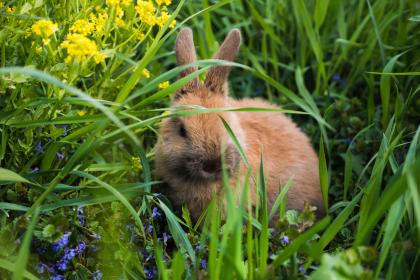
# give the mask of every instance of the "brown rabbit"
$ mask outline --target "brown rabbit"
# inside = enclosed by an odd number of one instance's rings
[[[263,158],[267,193],[268,209],[272,208],[281,187],[293,176],[293,184],[288,193],[288,209],[302,210],[305,201],[318,208],[318,216],[323,214],[323,202],[319,182],[318,159],[306,135],[284,114],[277,112],[230,112],[199,114],[176,118],[169,118],[164,120],[160,130],[160,136],[156,149],[156,174],[168,184],[164,192],[176,207],[187,205],[193,219],[197,219],[208,205],[214,193],[221,194],[223,187],[221,180],[221,155],[224,148],[226,166],[230,176],[231,188],[234,188],[237,178],[244,178],[247,171],[246,166],[232,142],[219,117],[223,117],[228,123],[244,149],[254,175],[258,177],[261,153]],[[224,66],[214,66],[208,71],[204,84],[196,77],[173,95],[172,106],[198,105],[209,108],[257,107],[279,108],[259,99],[247,99],[235,100],[229,97],[227,83],[230,67]],[[178,66],[196,62],[196,55],[191,28],[185,28],[180,31],[176,44],[176,53]],[[241,37],[239,29],[233,29],[228,35],[214,58],[229,61],[233,61],[240,47]],[[183,77],[197,70],[196,67],[191,67],[180,73]],[[255,203],[255,186],[250,179],[253,203]]]

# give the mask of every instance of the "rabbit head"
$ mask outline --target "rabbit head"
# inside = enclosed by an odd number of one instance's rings
[[[190,183],[197,185],[209,183],[220,180],[222,172],[222,154],[224,158],[227,170],[231,175],[236,170],[241,157],[234,146],[220,118],[224,118],[242,144],[244,144],[243,133],[236,115],[230,112],[200,114],[164,119],[160,131],[160,137],[156,150],[156,168],[159,176],[163,177],[170,185],[175,185]],[[230,106],[230,100],[228,94],[227,80],[231,67],[223,66],[214,66],[209,70],[203,83],[196,77],[175,93],[172,100],[171,105],[180,106],[197,105],[208,108],[225,108]],[[176,52],[177,62],[180,66],[196,62],[196,55],[191,28],[185,28],[180,31],[176,44]],[[233,61],[239,49],[241,39],[240,30],[234,29],[228,35],[214,58],[222,60]],[[183,77],[197,70],[197,67],[190,67],[181,72],[180,77]]]

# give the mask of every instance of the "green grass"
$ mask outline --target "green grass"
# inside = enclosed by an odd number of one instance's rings
[[[150,28],[139,20],[133,1],[127,1],[122,18],[117,8],[100,1],[1,1],[0,20],[0,279],[45,279],[62,274],[68,279],[92,279],[102,273],[104,279],[202,279],[270,279],[275,278],[310,279],[414,279],[420,272],[420,196],[419,99],[420,35],[419,4],[414,0],[348,1],[305,0],[287,1],[176,1],[168,7],[169,19],[163,26]],[[256,97],[281,105],[281,111],[291,116],[310,137],[315,150],[319,151],[321,187],[328,216],[317,222],[309,205],[301,212],[286,210],[287,190],[293,186],[293,178],[284,186],[272,210],[267,209],[263,161],[257,179],[248,174],[243,183],[244,194],[232,190],[224,173],[225,203],[213,201],[197,223],[193,224],[186,209],[175,211],[165,197],[155,193],[155,186],[162,183],[154,175],[154,150],[160,121],[165,118],[230,110],[259,111],[263,108],[211,109],[196,107],[186,111],[174,111],[169,105],[171,94],[197,76],[203,77],[210,67],[221,64],[233,66],[229,93],[235,98]],[[96,31],[88,36],[106,58],[97,65],[91,57],[65,64],[67,53],[60,45],[67,37],[71,26],[77,19],[88,19],[90,13],[98,15],[97,4],[108,14],[103,35]],[[183,67],[176,67],[174,45],[177,33],[184,25],[192,28],[199,57],[197,72],[176,80]],[[237,61],[231,64],[210,58],[231,28],[241,28],[243,42]],[[40,19],[49,19],[59,25],[46,46],[30,27]],[[53,249],[67,231],[71,233],[66,249],[76,249],[82,242],[88,246],[60,270],[58,265],[69,253],[63,248],[56,253]],[[259,202],[255,210],[250,204],[249,180],[257,181]],[[248,162],[246,156],[228,123],[221,119],[244,161]],[[175,17],[178,22],[173,30],[168,26]],[[170,81],[169,88],[158,87],[164,81]],[[150,78],[143,74],[144,68],[151,72]]]

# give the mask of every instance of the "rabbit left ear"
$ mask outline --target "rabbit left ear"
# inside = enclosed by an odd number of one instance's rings
[[[205,82],[205,86],[210,90],[217,93],[219,92],[227,96],[227,81],[230,71],[230,66],[215,66],[210,69],[207,74]],[[229,33],[218,51],[213,58],[223,60],[230,61],[234,60],[239,50],[241,42],[241,34],[239,29],[232,29]]]

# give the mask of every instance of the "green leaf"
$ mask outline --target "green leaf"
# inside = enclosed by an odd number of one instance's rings
[[[31,184],[34,184],[29,181],[16,173],[10,170],[6,169],[0,167],[0,182],[9,182],[14,183],[19,182]]]

